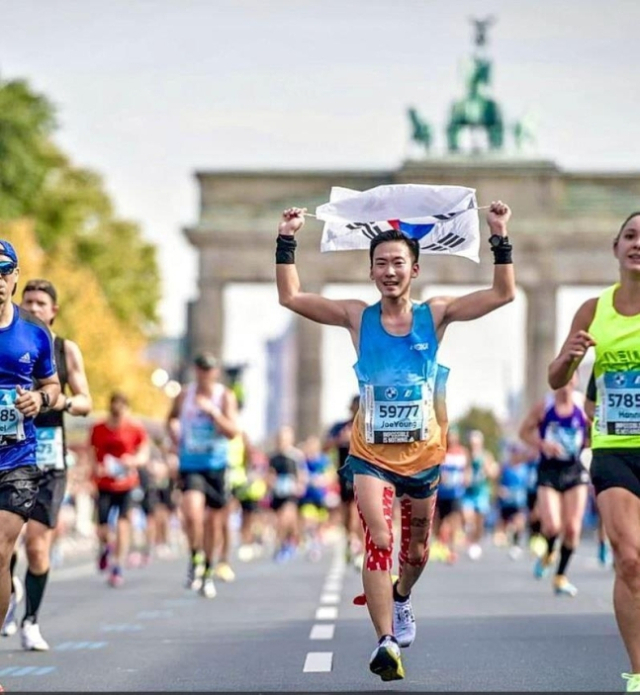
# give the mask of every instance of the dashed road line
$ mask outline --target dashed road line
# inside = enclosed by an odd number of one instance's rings
[[[328,640],[333,639],[335,630],[335,624],[317,624],[312,627],[311,632],[309,638],[311,640]]]
[[[338,615],[338,608],[336,607],[323,606],[316,610],[315,619],[318,620],[333,620],[337,619]]]
[[[138,624],[107,624],[101,626],[100,630],[107,632],[134,632],[141,631],[144,629],[142,625]]]
[[[40,666],[30,666],[22,667],[16,666],[7,667],[0,670],[0,677],[11,677],[34,676],[39,676],[48,675],[57,669],[53,666],[48,666],[44,667]]]
[[[320,603],[324,605],[338,605],[340,601],[340,595],[334,592],[332,593],[326,593],[322,594],[320,599]]]
[[[100,649],[106,646],[108,643],[104,641],[100,642],[75,642],[71,641],[69,642],[64,642],[53,648],[57,651],[78,650],[88,649],[93,650]]]
[[[332,668],[333,654],[332,652],[309,652],[306,657],[303,671],[307,673],[330,672]]]
[[[336,546],[336,556],[326,577],[320,598],[320,606],[315,610],[315,621],[335,621],[338,616],[338,609],[344,574],[344,562],[341,556],[341,548]],[[333,664],[333,651],[321,652],[309,651],[306,656],[303,668],[303,673],[331,672]],[[309,639],[315,641],[329,641],[333,639],[335,634],[335,623],[325,623],[321,622],[312,626]]]

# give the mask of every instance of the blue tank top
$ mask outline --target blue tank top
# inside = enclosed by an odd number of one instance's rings
[[[550,460],[570,464],[578,461],[586,439],[587,429],[587,423],[586,416],[582,408],[575,404],[570,415],[561,417],[557,412],[553,400],[549,398],[543,419],[539,426],[539,432],[541,439],[554,442],[561,445],[564,453],[550,459],[541,453],[541,462]]]
[[[500,481],[500,501],[503,507],[514,507],[521,508],[526,506],[528,474],[527,465],[523,463],[515,465],[505,465],[502,469]]]
[[[10,325],[0,329],[0,470],[8,470],[36,463],[36,431],[33,418],[25,418],[14,406],[18,385],[27,390],[34,388],[34,380],[43,379],[53,376],[56,372],[52,340],[50,332],[42,322],[13,304],[13,318]]]
[[[464,496],[465,488],[465,471],[467,463],[467,454],[462,448],[460,452],[455,452],[447,451],[443,462],[440,466],[440,480],[438,490],[438,498],[448,500],[460,499]]]
[[[471,481],[465,493],[469,496],[477,496],[483,494],[487,488],[487,480],[484,463],[484,456],[471,457]]]
[[[195,384],[187,386],[187,391],[180,411],[180,425],[179,470],[183,472],[201,472],[223,470],[228,466],[229,458],[229,439],[217,431],[212,418],[198,408],[195,398]],[[218,408],[222,408],[222,397],[225,389],[221,384],[217,384],[211,400]]]
[[[527,489],[528,493],[534,493],[537,489],[538,470],[539,462],[539,458],[536,458],[526,462],[527,470]]]
[[[381,302],[366,308],[362,315],[358,360],[354,367],[360,388],[361,402],[360,407],[364,414],[365,439],[370,444],[407,444],[430,439],[429,421],[433,416],[433,408],[437,363],[438,342],[430,308],[425,304],[413,302],[413,318],[411,331],[405,336],[391,335],[382,326]]]

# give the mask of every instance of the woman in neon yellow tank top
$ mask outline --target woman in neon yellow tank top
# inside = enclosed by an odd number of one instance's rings
[[[613,251],[619,263],[619,281],[604,291],[599,298],[590,299],[581,306],[574,317],[569,335],[549,370],[549,384],[555,389],[567,383],[590,347],[595,347],[594,369],[597,387],[596,411],[592,431],[593,460],[591,474],[597,497],[598,508],[611,542],[615,560],[614,606],[619,629],[630,659],[631,673],[622,675],[627,681],[627,691],[640,692],[640,212],[635,212],[626,219],[613,243]]]

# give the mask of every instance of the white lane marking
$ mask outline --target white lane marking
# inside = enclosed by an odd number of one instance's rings
[[[329,672],[332,668],[333,652],[309,652],[306,657],[303,671],[308,673],[311,672]]]
[[[324,605],[335,605],[339,604],[340,600],[340,595],[337,593],[323,593],[320,599],[320,603]]]
[[[338,615],[338,608],[325,606],[319,608],[316,610],[315,619],[318,620],[333,620],[337,619]]]
[[[309,639],[314,640],[329,640],[333,639],[335,630],[335,624],[317,624],[312,627]]]
[[[342,586],[341,582],[337,581],[327,581],[324,586],[323,589],[324,592],[338,592],[341,590]]]

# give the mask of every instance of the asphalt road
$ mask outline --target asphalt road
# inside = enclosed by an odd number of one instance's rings
[[[145,569],[130,569],[125,586],[113,590],[88,562],[55,570],[40,617],[42,632],[53,648],[45,653],[23,652],[17,636],[0,639],[0,681],[8,691],[398,691],[624,691],[620,673],[628,668],[613,616],[611,595],[613,572],[596,565],[594,544],[585,544],[574,559],[571,577],[580,590],[576,599],[554,597],[549,580],[534,580],[529,556],[512,562],[504,550],[487,545],[484,557],[476,563],[464,557],[454,566],[431,563],[412,597],[419,627],[417,641],[404,652],[406,679],[385,684],[368,671],[368,660],[376,642],[365,608],[352,605],[352,599],[362,588],[357,571],[343,567],[339,553],[330,548],[318,563],[299,556],[283,565],[266,558],[245,564],[236,561],[237,580],[229,585],[218,582],[218,596],[210,601],[181,588],[187,560],[157,561]]]

